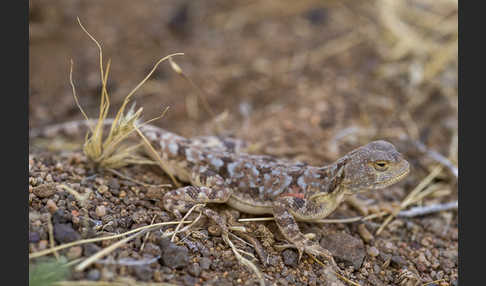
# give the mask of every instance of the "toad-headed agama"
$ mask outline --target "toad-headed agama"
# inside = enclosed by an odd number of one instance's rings
[[[211,136],[188,139],[154,126],[144,125],[140,129],[165,163],[169,172],[180,180],[191,185],[168,191],[163,198],[164,207],[179,218],[196,204],[217,203],[225,203],[237,210],[252,214],[272,214],[278,227],[285,238],[297,248],[300,258],[303,252],[313,255],[321,255],[334,263],[331,253],[309,238],[300,231],[297,221],[312,222],[326,217],[335,210],[345,197],[360,192],[382,189],[399,181],[409,173],[409,164],[390,142],[382,141],[374,141],[351,151],[330,165],[322,166],[311,166],[304,163],[278,159],[268,156],[252,155],[241,152],[246,143],[235,139]],[[77,121],[52,126],[37,132],[31,133],[31,137],[51,137],[55,134],[64,133],[70,134],[84,131],[89,121]],[[228,231],[225,220],[215,212],[208,208],[202,206],[201,211],[216,222],[224,232]],[[146,152],[152,157],[153,152]]]

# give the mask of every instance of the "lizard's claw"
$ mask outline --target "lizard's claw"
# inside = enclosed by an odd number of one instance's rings
[[[303,252],[307,253],[311,256],[318,257],[320,256],[325,258],[338,273],[341,273],[342,271],[337,265],[337,264],[334,259],[332,253],[328,250],[322,247],[317,243],[310,240],[305,240],[305,241],[296,245],[296,247],[299,253],[299,262]]]

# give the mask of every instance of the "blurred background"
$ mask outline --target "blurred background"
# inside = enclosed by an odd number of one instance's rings
[[[393,142],[407,155],[414,167],[413,176],[420,177],[429,172],[432,157],[423,155],[425,149],[437,152],[457,165],[457,53],[458,43],[457,16],[458,2],[453,0],[374,1],[181,1],[30,1],[30,62],[29,113],[30,128],[82,118],[74,102],[69,81],[69,61],[74,60],[73,76],[80,102],[90,117],[96,117],[100,98],[100,89],[98,49],[75,21],[78,16],[90,33],[102,44],[105,60],[111,58],[112,62],[108,87],[114,112],[128,93],[150,70],[158,59],[176,51],[186,54],[175,59],[190,81],[176,73],[164,62],[134,97],[138,106],[143,106],[145,119],[157,116],[163,108],[170,106],[168,114],[153,123],[186,136],[212,134],[231,135],[259,144],[262,153],[293,158],[315,164],[332,161],[351,149],[375,139],[385,139]]]

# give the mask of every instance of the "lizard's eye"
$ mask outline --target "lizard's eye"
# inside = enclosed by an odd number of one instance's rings
[[[389,165],[388,162],[384,161],[377,161],[373,163],[374,168],[378,171],[385,171],[387,170]]]

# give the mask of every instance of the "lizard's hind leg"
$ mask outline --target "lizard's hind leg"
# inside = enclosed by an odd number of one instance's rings
[[[297,248],[299,255],[299,259],[300,261],[303,251],[311,255],[322,256],[329,260],[332,266],[338,271],[340,271],[339,267],[336,264],[330,251],[322,247],[318,243],[307,238],[300,230],[296,220],[294,214],[298,215],[302,218],[310,218],[321,212],[321,207],[308,200],[296,197],[287,196],[285,197],[281,197],[274,202],[273,210],[276,223],[284,237],[288,240]]]
[[[164,208],[169,211],[175,214],[179,219],[182,218],[182,214],[188,212],[194,205],[204,203],[225,203],[230,197],[232,193],[231,189],[224,186],[224,179],[215,173],[208,176],[207,171],[203,173],[204,177],[200,172],[193,171],[191,175],[191,182],[196,186],[188,186],[180,188],[167,192],[164,196]],[[203,207],[198,209],[218,224],[221,228],[223,232],[228,232],[228,227],[224,218],[214,211],[205,207]]]

